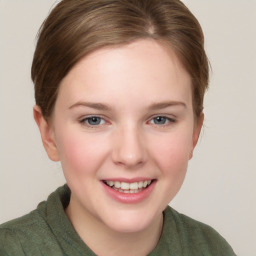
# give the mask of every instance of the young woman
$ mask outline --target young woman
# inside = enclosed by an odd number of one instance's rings
[[[36,105],[34,109],[35,120],[39,127],[44,147],[50,159],[61,162],[67,184],[53,192],[46,201],[39,204],[37,209],[25,216],[0,226],[0,255],[102,255],[106,256],[123,255],[184,255],[235,255],[232,249],[218,233],[208,226],[176,212],[168,204],[180,189],[186,173],[188,162],[192,157],[203,122],[203,97],[208,84],[208,63],[204,48],[203,35],[199,23],[187,8],[178,0],[80,0],[74,1],[62,0],[52,11],[41,27],[32,67],[32,76],[35,86]]]

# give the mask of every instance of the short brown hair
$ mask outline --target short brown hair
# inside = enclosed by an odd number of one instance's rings
[[[208,60],[204,48],[204,37],[200,24],[194,16],[182,2],[178,0],[69,0],[63,0],[53,9],[42,25],[39,32],[38,39],[31,70],[32,77],[35,87],[35,94],[36,104],[40,106],[43,114],[46,119],[50,117],[57,97],[59,85],[61,81],[78,61],[89,53],[97,49],[108,46],[116,46],[130,43],[135,40],[149,38],[167,43],[171,46],[190,75],[192,80],[193,92],[193,107],[196,118],[200,115],[203,109],[203,100],[205,91],[208,87],[209,71]]]

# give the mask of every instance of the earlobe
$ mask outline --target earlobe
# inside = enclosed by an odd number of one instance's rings
[[[189,158],[190,160],[193,156],[193,152],[195,147],[196,147],[200,134],[204,120],[204,115],[202,112],[201,114],[198,118],[194,128],[192,142],[192,147]]]
[[[41,137],[43,144],[44,147],[47,153],[49,158],[53,161],[59,161],[59,156],[55,140],[54,132],[53,128],[50,124],[50,123],[46,121],[42,114],[41,108],[37,105],[33,107],[33,115],[36,122],[40,131]]]

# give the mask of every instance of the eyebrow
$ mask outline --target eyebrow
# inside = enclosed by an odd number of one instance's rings
[[[104,111],[108,111],[111,110],[111,107],[105,104],[100,103],[84,102],[85,101],[81,102],[80,101],[70,106],[69,109],[71,109],[77,107],[87,107],[95,109]]]
[[[70,106],[69,109],[72,109],[76,107],[87,107],[103,111],[110,111],[112,108],[108,105],[100,103],[97,103],[80,101]],[[182,106],[185,108],[187,107],[185,103],[177,101],[166,101],[164,102],[154,103],[149,106],[148,109],[152,111],[153,110],[157,110],[166,108],[174,106]]]
[[[184,102],[176,101],[164,101],[166,102],[153,103],[153,104],[149,106],[149,110],[157,110],[166,108],[174,106],[181,106],[185,108],[187,108],[186,104]]]

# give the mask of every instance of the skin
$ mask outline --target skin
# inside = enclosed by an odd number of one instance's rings
[[[163,223],[162,212],[179,190],[184,180],[188,163],[192,156],[203,122],[203,113],[199,118],[195,118],[193,114],[191,80],[189,75],[182,65],[172,49],[152,40],[139,40],[128,45],[112,48],[106,48],[95,51],[78,62],[61,82],[56,103],[50,121],[46,122],[38,106],[34,106],[34,116],[40,130],[44,146],[50,159],[61,162],[65,177],[72,192],[70,202],[66,212],[74,227],[82,239],[98,255],[145,255],[154,249],[160,237]],[[156,180],[155,186],[149,196],[141,202],[132,204],[121,203],[115,200],[107,194],[102,185],[102,180],[108,180],[124,178],[130,179],[139,177]],[[89,119],[91,115],[99,117],[96,125]],[[157,116],[164,117],[157,120]]]

